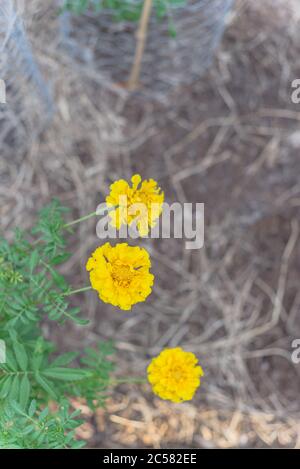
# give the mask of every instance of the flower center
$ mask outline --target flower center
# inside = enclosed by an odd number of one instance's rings
[[[112,265],[112,272],[111,274],[114,282],[118,283],[119,285],[124,287],[128,286],[133,277],[133,273],[129,266],[122,264],[116,263]]]
[[[178,366],[177,366],[173,368],[171,372],[171,375],[174,381],[179,382],[185,379],[185,375],[186,375],[185,371],[182,367]]]

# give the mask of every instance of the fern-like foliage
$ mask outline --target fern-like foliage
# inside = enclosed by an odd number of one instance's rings
[[[74,430],[83,422],[77,418],[80,412],[76,411],[72,412],[67,401],[62,401],[57,407],[57,411],[50,411],[47,406],[42,409],[38,409],[36,400],[32,400],[29,405],[25,407],[21,406],[15,401],[3,403],[0,408],[0,448],[5,449],[11,448],[18,449],[56,449],[67,448],[78,449],[85,445],[85,442],[76,440]]]
[[[0,338],[6,344],[6,360],[0,366],[0,448],[14,447],[18,448],[37,447],[77,447],[73,439],[73,428],[81,424],[75,419],[75,414],[69,415],[68,405],[64,401],[69,397],[84,397],[91,407],[103,404],[111,373],[114,367],[108,357],[115,352],[111,343],[102,343],[95,349],[90,348],[80,353],[72,352],[59,355],[54,344],[43,338],[41,327],[42,321],[49,320],[64,323],[67,319],[84,326],[88,322],[80,316],[80,309],[72,306],[69,295],[71,288],[64,276],[58,272],[57,267],[71,257],[66,251],[66,236],[68,231],[64,217],[67,210],[56,200],[40,212],[37,223],[28,234],[17,229],[13,242],[9,243],[0,237]],[[50,412],[47,406],[50,400],[59,403],[59,410],[55,413]]]

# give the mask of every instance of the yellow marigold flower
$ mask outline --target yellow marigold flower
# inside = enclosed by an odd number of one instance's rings
[[[141,236],[147,235],[151,228],[154,227],[158,219],[162,212],[162,205],[164,201],[164,194],[157,185],[157,182],[152,179],[142,181],[141,176],[137,174],[131,177],[132,186],[126,181],[122,179],[115,182],[110,186],[110,193],[106,198],[106,203],[108,207],[115,207],[115,210],[111,211],[109,215],[111,219],[111,224],[118,229],[124,224],[129,225],[136,221],[138,231]]]
[[[139,302],[143,302],[151,292],[154,280],[154,276],[149,271],[151,264],[150,258],[148,253],[145,249],[138,247],[132,247],[125,243],[118,244],[114,247],[107,243],[94,251],[87,263],[86,268],[90,273],[90,279],[92,288],[98,291],[100,299],[107,303],[117,306],[124,310],[130,310],[133,305]]]
[[[191,400],[200,384],[200,377],[204,375],[202,368],[198,364],[198,359],[193,353],[184,351],[181,347],[164,349],[157,357],[153,359],[147,369],[148,379],[153,388],[153,392],[162,399],[171,401],[176,403]]]

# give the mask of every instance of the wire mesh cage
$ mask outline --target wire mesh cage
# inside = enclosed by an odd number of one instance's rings
[[[21,0],[1,0],[0,7],[0,76],[2,87],[2,99],[0,105],[0,156],[10,156],[22,153],[42,130],[43,131],[53,112],[53,106],[50,92],[35,61],[24,27],[22,15],[25,10],[25,3]]]
[[[226,24],[226,18],[234,0],[188,0],[180,5],[169,7],[164,18],[158,18],[153,7],[149,22],[145,50],[143,55],[140,82],[140,90],[163,97],[169,92],[172,87],[192,82],[204,73],[212,60],[215,50],[219,43]],[[133,63],[137,42],[137,22],[117,21],[113,11],[103,9],[97,13],[90,11],[82,15],[77,15],[67,12],[61,16],[61,28],[64,42],[75,59],[94,67],[108,84],[124,85],[129,76]]]

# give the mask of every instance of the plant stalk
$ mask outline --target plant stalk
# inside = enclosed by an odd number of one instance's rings
[[[83,292],[85,292],[90,290],[93,288],[90,286],[85,286],[87,287],[78,288],[80,289],[73,290],[64,294],[64,296],[69,296]]]
[[[86,220],[93,217],[97,215],[97,212],[93,212],[91,213],[73,221],[68,223],[63,226],[64,229],[68,228],[76,224]]]
[[[138,87],[140,79],[141,69],[144,52],[147,38],[148,28],[151,12],[152,8],[153,0],[144,0],[144,3],[142,13],[138,30],[136,35],[137,41],[134,60],[127,86],[129,91],[134,91]]]
[[[101,212],[98,210],[94,212],[92,212],[82,217],[72,221],[68,223],[63,226],[64,229],[68,228],[76,224],[80,223],[89,219],[95,216],[100,215],[106,211],[109,212],[112,210],[114,210],[116,208],[115,206],[109,207],[106,206],[102,208]]]

